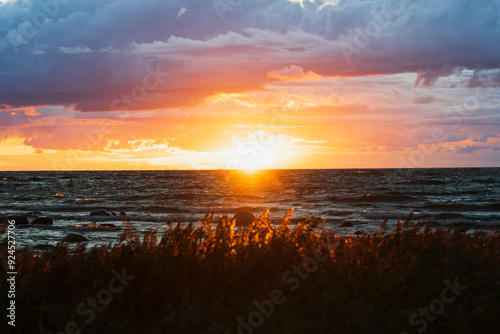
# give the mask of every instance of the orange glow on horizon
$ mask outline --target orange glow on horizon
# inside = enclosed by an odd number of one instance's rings
[[[324,168],[396,168],[404,161],[415,160],[415,154],[424,155],[414,167],[430,167],[443,165],[437,157],[447,159],[456,167],[463,163],[455,154],[461,150],[465,154],[477,151],[487,159],[489,146],[499,142],[498,137],[491,135],[484,139],[464,128],[449,134],[454,140],[428,144],[429,139],[450,130],[444,126],[422,125],[409,126],[408,120],[427,107],[425,103],[410,104],[416,100],[433,101],[419,91],[402,92],[397,89],[390,89],[377,83],[381,74],[352,78],[338,78],[324,77],[294,64],[277,70],[267,71],[267,77],[272,79],[262,89],[209,95],[199,104],[169,109],[149,109],[140,111],[89,113],[78,111],[74,107],[46,106],[19,108],[5,108],[0,114],[8,123],[14,124],[0,141],[0,170],[144,170],[167,169],[225,169],[252,172],[264,169]],[[414,80],[403,75],[394,75],[389,80]]]

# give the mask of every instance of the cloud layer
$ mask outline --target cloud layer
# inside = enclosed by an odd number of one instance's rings
[[[79,110],[109,110],[114,99],[140,85],[147,72],[148,63],[154,61],[172,76],[151,93],[138,109],[163,108],[194,104],[217,91],[233,92],[262,87],[266,82],[266,72],[296,65],[323,76],[353,76],[412,72],[419,74],[415,84],[427,86],[432,85],[438,77],[450,75],[455,68],[477,70],[468,87],[475,87],[482,70],[500,68],[500,42],[499,1],[473,2],[466,0],[428,1],[381,0],[377,1],[341,1],[335,6],[306,2],[302,5],[285,0],[243,1],[240,5],[217,10],[217,1],[173,1],[147,0],[139,3],[123,0],[93,1],[61,1],[24,0],[2,4],[0,25],[4,27],[0,42],[1,57],[0,103],[14,106],[56,104],[76,104]],[[155,99],[155,92],[166,96],[166,101]]]

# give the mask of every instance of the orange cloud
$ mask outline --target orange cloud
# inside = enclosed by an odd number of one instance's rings
[[[315,80],[319,80],[323,77],[311,71],[304,72],[301,66],[292,65],[279,70],[273,70],[267,73],[267,78],[273,78],[278,79],[284,81],[294,81]]]

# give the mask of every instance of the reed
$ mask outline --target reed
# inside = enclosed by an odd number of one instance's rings
[[[224,217],[216,223],[214,215],[209,213],[200,223],[185,226],[167,221],[169,226],[163,234],[153,231],[140,235],[126,221],[120,244],[89,248],[82,245],[71,248],[62,242],[52,251],[37,253],[31,248],[17,249],[16,311],[16,328],[8,327],[2,332],[23,333],[97,333],[388,333],[416,333],[424,327],[422,323],[414,324],[421,316],[408,320],[413,314],[441,297],[447,281],[452,283],[456,280],[465,288],[432,320],[426,319],[425,333],[496,333],[500,307],[500,234],[496,231],[465,233],[459,229],[432,228],[427,222],[399,222],[392,233],[380,231],[355,237],[340,237],[313,218],[295,225],[290,224],[290,213],[277,225],[271,224],[268,211],[250,226],[235,228],[235,222]],[[94,313],[92,321],[88,311],[83,317],[82,310],[88,309],[88,298],[95,298],[103,290],[109,289],[109,283],[121,270],[134,277],[118,292],[112,294],[111,301]],[[281,303],[273,305],[273,310],[254,326],[250,324],[248,316],[257,310],[256,305],[273,299],[274,291],[282,291]],[[6,303],[5,267],[0,273],[2,306]],[[0,254],[1,263],[5,265],[7,256],[3,250]]]

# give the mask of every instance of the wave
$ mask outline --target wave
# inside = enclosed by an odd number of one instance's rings
[[[458,189],[452,192],[443,189],[442,191],[436,190],[430,191],[426,188],[421,189],[410,189],[404,190],[404,194],[410,196],[420,198],[423,196],[467,196],[484,195],[490,192],[489,190],[485,189],[470,190],[466,190],[462,191]],[[389,194],[395,194],[397,193],[389,192]]]
[[[175,207],[158,205],[154,205],[152,206],[144,207],[140,208],[141,211],[155,213],[192,213],[195,212],[191,209],[180,207]]]
[[[488,184],[500,182],[497,179],[489,178],[486,179],[478,179],[470,180],[470,182],[475,183],[486,183]]]
[[[88,212],[101,210],[112,211],[125,211],[130,210],[135,208],[131,206],[106,206],[84,205],[8,205],[1,208],[7,211],[21,211],[20,215],[35,211],[44,212],[76,212],[74,213],[83,212]]]
[[[478,212],[500,212],[500,203],[486,204],[481,205],[475,204],[469,204],[447,203],[437,203],[435,204],[431,204],[419,207],[421,209],[426,209],[440,211],[457,211]]]
[[[356,211],[348,210],[329,210],[321,213],[322,215],[331,216],[339,216],[343,217],[352,215],[352,214],[356,213]]]
[[[437,180],[420,180],[404,179],[406,180],[401,180],[396,182],[397,184],[412,185],[445,185],[449,183],[447,181]]]
[[[444,220],[461,219],[465,219],[469,218],[465,215],[460,213],[453,212],[451,213],[440,213],[431,217],[436,220]]]
[[[368,218],[385,219],[383,218],[392,219],[396,219],[401,220],[405,219],[409,216],[410,212],[392,212],[388,211],[388,212],[381,211],[379,212],[367,212],[363,215]],[[417,213],[413,213],[413,219],[417,219],[415,220],[421,219],[420,215]]]
[[[333,196],[329,199],[334,202],[343,202],[347,203],[352,202],[354,203],[359,202],[373,203],[374,202],[403,202],[414,201],[418,199],[412,196],[397,194],[399,195],[381,194],[364,194],[366,195],[342,196]]]

